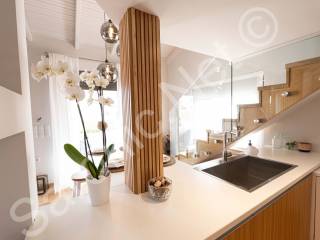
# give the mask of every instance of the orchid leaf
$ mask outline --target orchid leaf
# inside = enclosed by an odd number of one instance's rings
[[[93,163],[80,153],[73,145],[69,144],[65,144],[64,147],[64,149],[66,153],[73,161],[82,166],[86,168],[94,178],[98,178],[99,174],[99,172],[98,170]]]
[[[100,174],[102,170],[105,163],[108,162],[110,156],[114,151],[115,153],[114,144],[112,144],[106,149],[105,156],[106,157],[102,156],[100,163],[98,167],[98,171]]]

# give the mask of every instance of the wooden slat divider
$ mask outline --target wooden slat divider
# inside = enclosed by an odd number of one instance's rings
[[[145,30],[144,32],[145,26],[145,17],[143,12],[142,11],[140,16],[141,30],[141,41],[142,49],[141,47],[142,66],[142,71],[141,80],[143,87],[146,87],[147,85],[146,74],[146,61],[145,44],[146,40],[145,35]],[[149,179],[150,177],[149,170],[149,154],[148,152],[144,152],[145,158],[145,171],[144,169],[145,175],[145,179]],[[145,92],[141,95],[143,95],[143,108],[144,110],[147,109],[147,96]],[[143,129],[147,129],[148,127],[148,119],[144,118],[142,119],[143,123]],[[144,148],[148,148],[148,142],[144,142]]]
[[[151,96],[150,95],[150,76],[149,78],[150,69],[149,67],[151,63],[150,64],[149,55],[149,34],[148,36],[149,23],[148,16],[144,13],[145,29],[146,29],[145,34],[145,44],[146,50],[145,54],[146,62],[145,61],[146,67],[145,65],[146,70],[146,74],[145,79],[146,79],[146,83],[145,88],[146,86],[146,92],[145,92],[147,97],[146,104],[146,109],[144,110],[150,109],[150,100]],[[153,172],[149,170],[152,169],[152,145],[150,139],[146,139],[146,143],[148,150],[147,149],[148,157],[148,162],[149,168],[148,170],[150,178],[153,174]],[[151,121],[149,117],[150,116],[144,116],[147,120],[147,127],[145,130],[150,133]]]
[[[162,100],[161,83],[161,59],[160,38],[160,27],[158,28],[154,28],[156,43],[156,48],[155,46],[156,52],[156,56],[157,76],[156,75],[157,83],[157,88],[156,93],[158,98],[157,101],[157,106],[158,110],[156,111],[157,115],[158,130],[160,130],[157,141],[158,141],[157,145],[159,148],[159,152],[157,153],[160,157],[161,159],[163,155],[163,151],[162,130],[162,103],[161,98]],[[156,166],[158,167],[157,171],[157,175],[162,176],[163,174],[163,161],[162,161]],[[155,18],[155,25],[161,26],[160,25],[160,23],[159,18]]]
[[[132,50],[132,54],[130,57],[130,62],[133,64],[128,64],[133,67],[132,72],[133,82],[132,80],[133,89],[132,87],[133,92],[132,96],[136,96],[134,100],[132,100],[131,99],[133,108],[134,108],[132,117],[133,116],[134,116],[138,113],[140,108],[138,98],[139,91],[138,88],[137,63],[137,41],[136,34],[137,36],[136,27],[136,12],[134,11],[130,11],[131,23],[131,30],[132,28],[131,36],[136,36],[134,37],[129,38],[129,39],[132,44],[131,46]],[[137,191],[141,191],[140,186],[141,188],[140,180],[141,182],[141,176],[140,178],[141,171],[139,171],[140,165],[140,149],[138,148],[132,148],[134,149],[134,153],[136,157],[136,161],[133,161],[133,166],[134,176],[136,176],[134,183],[134,188],[138,189]],[[140,133],[139,129],[137,127],[133,127],[132,129],[133,133],[134,136],[139,137],[139,133]],[[132,121],[133,124],[136,125],[135,121]]]
[[[150,86],[148,89],[148,90],[150,93],[150,106],[149,110],[151,110],[152,111],[148,114],[149,116],[148,116],[151,121],[150,120],[151,125],[150,126],[150,131],[147,133],[152,134],[154,131],[154,122],[156,121],[152,121],[151,118],[155,116],[153,116],[149,115],[150,113],[151,115],[154,110],[154,94],[152,94],[153,96],[151,97],[151,93],[154,93],[154,89],[153,84],[154,86],[153,71],[154,71],[153,64],[154,66],[153,59],[153,47],[152,30],[153,24],[151,15],[148,15],[148,28],[149,48],[148,46],[149,52],[149,63],[150,61],[149,68],[149,78]],[[155,167],[154,162],[154,154],[152,154],[152,159],[151,163],[152,169],[152,175],[155,175],[154,168]],[[151,138],[149,138],[151,145],[152,152],[155,153],[155,141],[151,141]]]
[[[124,137],[124,149],[125,167],[126,183],[134,193],[141,193],[147,191],[147,182],[151,177],[162,176],[163,172],[162,147],[161,122],[161,95],[160,86],[161,82],[160,49],[160,22],[158,17],[148,14],[133,8],[129,8],[123,17],[120,24],[120,34],[121,54],[120,58],[121,78],[121,84],[123,103]]]

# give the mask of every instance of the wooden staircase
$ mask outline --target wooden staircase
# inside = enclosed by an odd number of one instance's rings
[[[239,138],[249,133],[259,127],[279,114],[285,111],[316,91],[320,89],[320,57],[288,64],[286,66],[286,83],[261,87],[258,88],[260,101],[256,104],[248,104],[238,105],[238,120]]]

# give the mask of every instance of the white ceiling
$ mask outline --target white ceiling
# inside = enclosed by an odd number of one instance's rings
[[[78,43],[78,47],[89,45],[97,47],[104,47],[104,42],[99,35],[100,27],[104,20],[104,12],[101,7],[97,4],[95,0],[25,0],[26,15],[28,24],[30,28],[31,33],[35,35],[40,35],[53,38],[54,39],[66,41],[72,44]]]
[[[61,53],[70,54],[70,48],[78,49],[84,55],[90,58],[97,59],[104,59],[104,42],[100,35],[100,28],[104,20],[104,10],[99,6],[95,0],[25,0],[26,15],[28,26],[28,31],[32,35],[28,39],[33,41],[31,45],[36,46]],[[162,45],[162,57],[165,57],[173,51],[173,47],[166,45]],[[110,57],[114,54],[116,47],[114,46],[108,46],[114,48],[108,51],[112,53]],[[64,42],[69,44],[61,44]]]
[[[161,42],[166,44],[175,46],[210,55],[227,59],[235,59],[292,41],[311,35],[319,34],[320,30],[320,0],[196,0],[96,0],[105,9],[108,16],[112,18],[115,23],[119,23],[122,15],[128,7],[134,7],[154,14],[160,17],[161,27]]]

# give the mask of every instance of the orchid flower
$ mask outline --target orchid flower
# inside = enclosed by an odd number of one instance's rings
[[[36,68],[37,68],[39,72],[41,72],[45,75],[49,76],[53,76],[54,74],[52,67],[50,64],[48,59],[46,58],[42,58],[42,60],[41,60],[37,63]]]
[[[70,87],[74,87],[78,85],[79,81],[76,75],[72,72],[67,72],[66,75],[66,77],[64,81],[64,85],[66,88]]]
[[[81,86],[74,86],[76,87],[72,87],[66,88],[66,94],[67,94],[66,98],[70,100],[74,100],[81,101],[85,98],[85,94],[83,90],[79,87]]]
[[[80,79],[86,83],[89,88],[93,90],[95,87],[95,79],[99,77],[97,76],[95,76],[91,73],[86,70],[85,72],[84,70],[84,72],[80,74]]]
[[[45,76],[45,74],[38,69],[37,66],[36,67],[33,63],[31,67],[31,72],[32,76],[36,81],[40,82]]]
[[[100,78],[98,73],[96,72],[98,71],[91,71],[89,74],[89,81],[94,82],[95,85],[99,80],[99,78]]]
[[[62,75],[69,71],[69,64],[66,62],[58,61],[54,67],[53,68],[53,72],[57,75]]]
[[[86,70],[80,74],[80,77],[81,81],[82,81],[86,82],[89,76],[89,72]]]
[[[98,102],[103,105],[106,106],[104,105],[110,106],[115,102],[110,98],[99,97]]]

